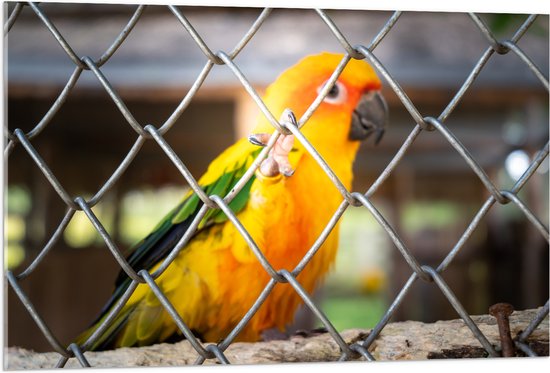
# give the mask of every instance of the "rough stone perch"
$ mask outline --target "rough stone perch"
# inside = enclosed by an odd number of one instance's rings
[[[443,358],[462,358],[487,357],[487,354],[462,320],[437,321],[430,324],[413,321],[391,323],[386,326],[369,350],[377,360],[417,360]],[[234,343],[224,353],[232,364],[259,364],[289,362],[312,362],[335,361],[340,357],[340,349],[327,332],[311,337],[293,336],[289,340],[251,343]],[[149,366],[179,366],[193,363],[198,355],[186,340],[173,344],[160,344],[152,346],[136,348],[123,348],[111,351],[99,352],[86,352],[85,356],[93,367],[103,368]],[[38,353],[16,347],[9,347],[6,352],[6,369],[30,369],[53,368],[60,356],[56,353]],[[549,324],[547,316],[526,341],[538,355],[548,355],[549,335]],[[488,315],[472,316],[474,321],[495,348],[500,349],[499,334],[495,318]],[[511,333],[513,338],[526,328],[538,310],[515,311],[510,318]],[[365,338],[370,330],[351,329],[341,333],[346,342],[351,343]],[[74,368],[81,366],[74,358],[69,360],[66,367]],[[204,364],[215,364],[217,360],[208,360]]]

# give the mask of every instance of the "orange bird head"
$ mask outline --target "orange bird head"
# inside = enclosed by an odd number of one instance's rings
[[[360,141],[373,134],[377,143],[382,136],[387,120],[387,105],[380,93],[381,83],[372,67],[365,61],[351,59],[348,63],[323,101],[301,130],[306,137],[322,155],[331,158],[331,153],[338,157],[347,154],[353,162]],[[324,53],[307,56],[281,74],[267,89],[264,100],[268,108],[277,119],[287,107],[291,109],[298,119],[302,116],[317,97],[343,58],[342,54]],[[255,132],[272,132],[273,128],[266,118],[262,118]]]

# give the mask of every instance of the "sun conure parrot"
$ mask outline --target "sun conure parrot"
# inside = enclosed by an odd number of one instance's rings
[[[229,205],[274,268],[291,270],[297,265],[325,227],[344,198],[314,159],[292,135],[282,135],[250,180]],[[206,214],[191,239],[156,282],[173,305],[183,320],[202,341],[217,342],[226,337],[250,308],[270,279],[267,273],[235,227],[218,208]],[[301,130],[349,191],[352,181],[352,165],[361,141],[372,134],[380,140],[387,117],[387,106],[380,93],[381,83],[374,71],[365,61],[351,59],[323,101]],[[128,346],[148,345],[174,339],[180,333],[172,319],[146,284],[140,284],[120,313],[91,349],[99,350]],[[322,53],[305,57],[280,75],[267,89],[263,99],[270,112],[277,116],[289,109],[299,118],[315,99],[344,56],[339,54]],[[133,250],[126,260],[137,271],[144,268],[153,272],[180,239],[203,204],[192,190]],[[252,136],[238,141],[223,152],[211,164],[198,182],[207,194],[225,197],[252,163],[274,128],[262,114]],[[283,330],[292,321],[301,299],[289,284],[277,284],[265,302],[238,336],[236,340],[255,341],[268,329]],[[324,277],[334,261],[338,243],[338,224],[297,279],[310,294]],[[122,271],[116,281],[114,294],[93,326],[79,336],[77,343],[83,343],[97,327],[132,280]]]

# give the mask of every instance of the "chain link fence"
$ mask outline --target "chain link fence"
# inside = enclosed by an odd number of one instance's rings
[[[232,51],[212,51],[179,8],[175,6],[167,6],[181,24],[182,30],[190,35],[204,54],[206,62],[194,83],[166,121],[159,126],[138,123],[101,69],[115,53],[140,19],[146,6],[137,6],[132,16],[118,36],[99,58],[77,55],[38,3],[17,3],[9,15],[4,27],[5,37],[16,22],[21,11],[26,7],[36,15],[52,34],[74,64],[74,70],[62,91],[43,118],[28,133],[18,129],[11,131],[4,125],[7,142],[4,153],[7,159],[14,148],[21,145],[66,205],[66,212],[55,231],[29,266],[20,273],[6,272],[7,281],[54,350],[60,354],[56,367],[63,367],[69,359],[76,358],[83,367],[91,366],[83,353],[99,338],[128,300],[139,284],[147,284],[173,319],[179,329],[199,355],[195,363],[201,364],[208,359],[215,359],[224,364],[229,363],[224,352],[250,320],[278,283],[289,283],[308,307],[324,325],[341,350],[341,361],[362,357],[369,361],[375,360],[368,349],[379,335],[416,281],[420,279],[438,288],[491,357],[500,355],[473,321],[442,275],[494,205],[511,203],[521,210],[527,220],[549,241],[548,229],[518,196],[518,192],[522,189],[549,154],[548,142],[540,149],[523,175],[508,189],[502,189],[495,184],[445,123],[491,58],[512,55],[519,57],[538,79],[544,88],[549,91],[548,78],[521,49],[519,42],[535,21],[537,15],[529,15],[509,40],[498,40],[480,16],[469,13],[472,23],[487,39],[487,47],[460,88],[437,118],[421,114],[388,69],[378,59],[374,51],[399,21],[402,12],[394,12],[372,40],[366,44],[356,44],[347,38],[324,10],[314,10],[342,46],[344,57],[330,79],[331,83],[336,81],[350,59],[366,59],[393,90],[415,123],[407,138],[392,159],[366,192],[354,192],[346,189],[320,155],[300,131],[328,93],[325,88],[294,126],[277,121],[234,60],[270,16],[271,9],[264,9]],[[348,208],[366,208],[381,226],[411,268],[411,275],[380,320],[366,339],[348,345],[297,280],[297,275],[304,269]],[[442,136],[474,172],[490,194],[438,267],[423,265],[411,253],[396,231],[370,199],[405,157],[409,149],[420,136]],[[341,204],[314,244],[296,267],[277,270],[268,261],[228,205],[250,178],[282,133],[295,135],[338,188],[342,196]],[[166,269],[190,239],[202,218],[210,209],[221,209],[247,242],[252,251],[271,278],[253,305],[229,334],[218,344],[202,344],[192,333],[155,281]],[[164,137],[195,96],[214,65],[225,65],[235,76],[276,130],[275,134],[234,188],[227,196],[207,195]],[[47,255],[55,246],[77,210],[84,212],[122,269],[133,281],[97,330],[81,346],[74,343],[64,348],[36,310],[28,296],[19,284],[33,273]],[[146,141],[155,142],[176,167],[203,204],[188,230],[154,273],[144,270],[137,272],[128,264],[120,250],[92,209],[118,181],[132,162]],[[86,69],[96,77],[138,137],[122,162],[98,191],[89,199],[69,194],[33,145],[32,141],[49,125],[58,110],[63,106],[81,75]],[[537,356],[525,341],[550,311],[547,301],[528,326],[515,341],[516,347],[529,356]]]

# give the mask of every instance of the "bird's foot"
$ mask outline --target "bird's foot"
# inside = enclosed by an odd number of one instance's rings
[[[328,333],[328,331],[326,327],[321,327],[309,330],[301,329],[295,331],[294,336],[300,336],[306,338],[312,337],[323,334]]]
[[[270,328],[272,329],[267,329],[262,331],[260,335],[263,341],[266,342],[280,340],[287,340],[289,339],[289,335],[283,332],[276,328]]]
[[[280,135],[270,152],[267,158],[262,161],[259,168],[259,172],[266,177],[274,177],[280,174],[289,177],[293,175],[295,171],[292,167],[289,160],[289,154],[292,150],[294,143],[294,135],[291,134],[287,135]],[[248,138],[252,144],[260,146],[266,146],[272,134],[266,133],[251,134]],[[285,110],[281,118],[281,122],[285,121],[286,122],[295,120],[294,116],[290,110]]]

